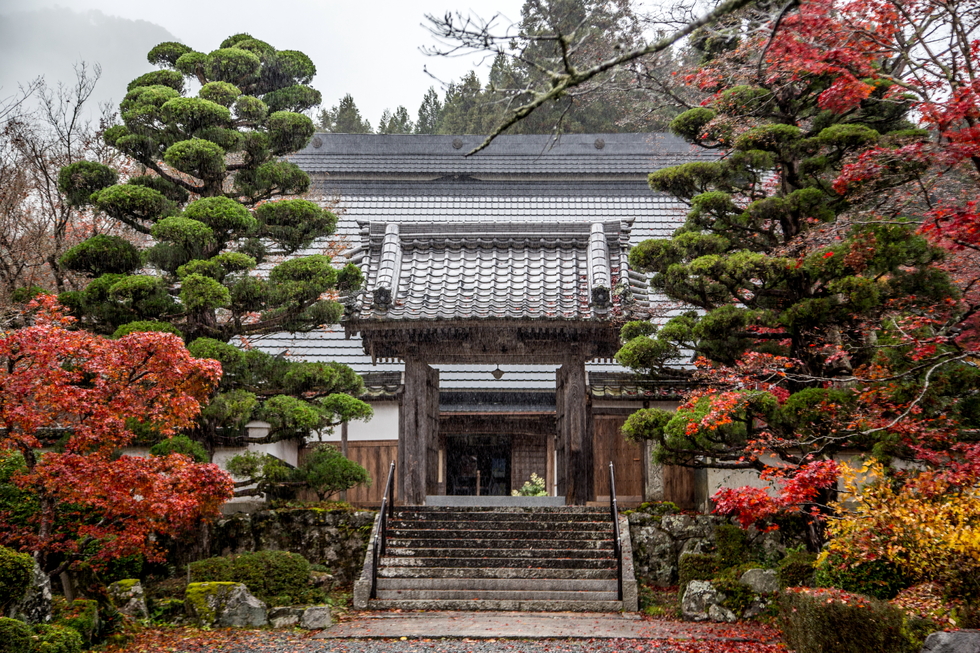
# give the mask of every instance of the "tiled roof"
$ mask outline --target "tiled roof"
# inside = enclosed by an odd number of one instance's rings
[[[326,178],[314,182],[319,193],[336,199],[335,209],[341,214],[336,235],[353,241],[359,238],[358,222],[477,222],[484,224],[530,221],[551,222],[631,220],[633,224],[631,235],[632,245],[649,238],[668,238],[689,208],[682,202],[650,190],[645,181],[599,183],[537,182],[416,182],[348,181]]]
[[[372,321],[468,320],[477,319],[591,320],[646,315],[647,302],[645,281],[627,272],[624,250],[629,238],[628,224],[617,222],[536,223],[368,223],[362,227],[362,253],[353,259],[365,273],[365,286],[349,317],[350,322]]]
[[[629,245],[670,235],[682,221],[688,207],[675,199],[649,190],[645,175],[655,169],[716,155],[694,151],[682,140],[660,134],[566,135],[552,148],[548,136],[502,136],[485,151],[470,157],[463,156],[483,140],[481,136],[460,136],[459,149],[453,146],[454,136],[397,136],[318,134],[307,148],[291,158],[312,176],[315,192],[335,200],[340,219],[336,236],[354,251],[362,247],[362,227],[368,223],[398,223],[401,234],[413,232],[415,223],[443,223],[443,229],[468,239],[483,230],[490,240],[498,240],[509,225],[533,223],[548,232],[552,249],[543,250],[560,256],[549,267],[588,278],[588,238],[594,223],[630,224]],[[401,362],[370,359],[357,335],[345,339],[344,328],[336,326],[310,333],[265,335],[256,344],[264,350],[298,359],[346,363],[368,379],[369,396],[381,398],[398,391],[393,379],[404,370]],[[419,248],[404,252],[414,264],[440,270],[432,279],[446,289],[459,288],[454,300],[477,316],[482,308],[475,299],[468,304],[462,288],[464,276],[476,283],[477,275],[514,264],[521,256],[509,245],[482,243],[470,255],[448,246],[427,253]],[[491,376],[495,364],[438,365],[441,388],[498,391],[555,389],[555,365],[501,365],[506,374],[499,380]],[[644,389],[599,376],[592,383],[594,396],[661,396],[668,388]],[[434,319],[432,291],[414,295],[417,303],[392,309],[416,311],[417,319]],[[556,306],[568,314],[588,312],[588,296],[573,292],[571,298],[556,298]],[[617,254],[615,244],[609,244],[610,278],[619,279],[627,243],[622,241]],[[589,375],[625,372],[612,362],[588,362]],[[575,248],[561,241],[558,227],[579,224]],[[629,280],[638,299],[648,291],[645,281],[635,274]],[[458,276],[453,264],[471,259],[482,266]],[[512,289],[537,282],[529,272],[523,280],[510,280]],[[521,303],[503,303],[508,312],[525,314]],[[320,252],[329,245],[324,240],[301,254]],[[371,247],[348,254],[365,260]],[[432,285],[412,281],[418,292]],[[500,259],[501,251],[511,252],[516,257]],[[369,285],[377,269],[367,271]],[[360,300],[370,302],[374,298],[365,293]],[[663,299],[648,297],[654,306]],[[380,243],[383,233],[374,236]]]
[[[644,176],[653,170],[703,157],[714,157],[713,153],[694,148],[682,139],[666,134],[605,134],[601,135],[567,134],[555,140],[552,136],[502,135],[486,149],[472,156],[466,155],[483,141],[483,136],[376,135],[316,134],[306,148],[291,156],[291,160],[310,173],[324,172],[339,175],[422,175],[435,176],[464,174],[469,176],[536,174],[593,176],[610,175]]]

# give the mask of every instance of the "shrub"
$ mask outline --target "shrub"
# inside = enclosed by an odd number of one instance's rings
[[[54,624],[40,624],[34,627],[35,637],[34,643],[31,649],[31,653],[80,653],[83,647],[83,637],[75,630],[66,626]]]
[[[520,489],[512,491],[512,496],[525,496],[529,497],[542,496],[547,496],[546,481],[535,473],[532,473],[529,481],[526,481]]]
[[[192,440],[185,435],[180,434],[161,441],[155,444],[150,448],[149,453],[154,456],[166,456],[175,453],[186,455],[192,458],[195,462],[202,463],[210,462],[210,458],[205,448],[199,443]]]
[[[245,584],[253,595],[271,605],[282,605],[322,601],[322,593],[310,587],[310,564],[302,555],[281,551],[259,551],[224,558],[218,557],[191,563],[190,572],[192,582],[236,582]]]
[[[80,635],[85,646],[91,645],[98,637],[100,633],[100,625],[98,607],[96,600],[78,599],[65,606],[58,619],[60,625],[77,631]]]
[[[679,562],[679,581],[680,593],[682,597],[688,583],[693,580],[712,580],[722,568],[719,558],[715,555],[687,553],[681,556]]]
[[[31,632],[30,628],[23,622],[11,618],[0,617],[0,653],[23,653],[30,650]]]
[[[0,614],[4,613],[7,607],[20,601],[26,593],[31,583],[33,575],[33,560],[30,555],[18,552],[5,547],[0,547]]]
[[[746,562],[749,556],[747,536],[746,531],[732,524],[720,524],[715,527],[716,547],[721,564],[725,567],[730,567]]]
[[[912,652],[911,644],[903,634],[903,614],[898,608],[874,599],[834,589],[793,588],[780,593],[779,618],[786,646],[798,653],[899,653]]]
[[[878,599],[887,600],[893,598],[903,589],[910,587],[914,583],[895,565],[882,559],[867,562],[847,563],[840,554],[832,553],[817,563],[815,578],[815,584],[820,587],[835,588],[850,592],[871,596]]]
[[[811,586],[813,583],[816,559],[816,555],[805,551],[791,551],[780,561],[777,567],[777,576],[781,590],[790,587]]]
[[[660,516],[672,514],[679,514],[681,511],[679,507],[674,503],[669,501],[657,501],[653,502],[645,502],[640,505],[637,512],[643,512],[651,515]]]
[[[348,459],[335,447],[328,445],[321,445],[314,448],[299,467],[299,473],[306,486],[315,493],[320,501],[324,501],[327,497],[338,492],[346,490],[361,484],[370,486],[372,481],[370,476],[366,469],[357,463]]]
[[[730,578],[717,578],[711,581],[713,587],[725,596],[722,606],[730,610],[737,616],[741,616],[756,597],[750,588]]]

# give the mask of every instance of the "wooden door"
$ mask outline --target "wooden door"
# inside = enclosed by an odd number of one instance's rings
[[[628,416],[622,415],[595,415],[594,420],[594,482],[596,501],[608,502],[610,493],[609,484],[609,462],[613,461],[615,468],[617,498],[620,505],[642,503],[644,495],[644,474],[646,466],[642,444],[628,442],[620,431]]]

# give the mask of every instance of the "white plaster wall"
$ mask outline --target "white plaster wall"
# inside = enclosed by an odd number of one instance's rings
[[[348,441],[398,440],[399,427],[399,403],[390,401],[384,402],[372,402],[371,405],[374,410],[374,415],[369,422],[359,421],[348,422]],[[336,443],[341,441],[341,427],[334,427],[332,434],[323,434],[322,441]]]

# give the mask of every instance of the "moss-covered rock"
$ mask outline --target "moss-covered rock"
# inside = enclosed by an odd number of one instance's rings
[[[189,583],[185,593],[184,605],[187,616],[197,625],[203,627],[261,627],[268,623],[267,605],[250,594],[244,584],[231,582]]]
[[[113,583],[107,588],[113,603],[120,613],[138,619],[147,619],[149,615],[141,582],[137,579],[123,579]]]

